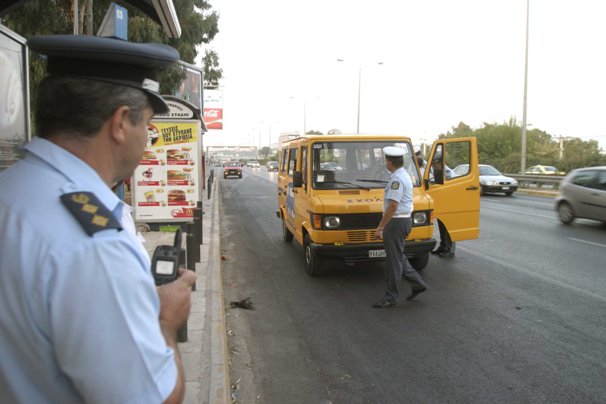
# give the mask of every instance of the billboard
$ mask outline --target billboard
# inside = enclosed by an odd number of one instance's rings
[[[167,222],[193,219],[193,209],[200,197],[201,172],[200,168],[201,156],[201,134],[200,121],[184,119],[167,120],[153,119],[148,127],[148,142],[143,158],[134,173],[132,182],[133,198],[133,205],[135,209],[135,220],[147,222]]]
[[[20,158],[23,146],[29,138],[29,101],[27,49],[25,39],[0,24],[0,172],[13,164]]]
[[[204,120],[208,129],[223,129],[223,94],[222,90],[216,90],[204,89],[204,100],[203,107]]]
[[[202,84],[203,80],[202,76],[202,72],[199,68],[181,61],[178,63],[184,66],[186,77],[177,90],[174,95],[191,103],[199,109],[201,109],[202,103]]]

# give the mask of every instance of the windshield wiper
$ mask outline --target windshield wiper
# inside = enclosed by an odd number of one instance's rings
[[[370,188],[364,187],[357,184],[351,183],[353,182],[349,182],[334,180],[330,180],[332,181],[326,181],[323,183],[336,183],[341,184],[350,185],[354,188],[356,188],[365,190],[370,191]]]
[[[386,184],[389,182],[385,180],[366,179],[357,179],[354,181],[361,181],[365,182],[378,183]]]

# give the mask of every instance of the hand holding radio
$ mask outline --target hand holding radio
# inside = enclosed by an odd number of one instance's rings
[[[179,269],[177,278],[174,282],[166,283],[157,287],[157,290],[160,301],[160,321],[162,328],[172,334],[176,334],[177,330],[184,324],[188,317],[191,305],[191,287],[196,281],[197,275],[192,271],[183,268]]]
[[[161,245],[155,249],[152,259],[151,268],[156,286],[162,285],[173,281],[177,279],[181,249],[181,230],[180,228],[176,230],[173,246]]]

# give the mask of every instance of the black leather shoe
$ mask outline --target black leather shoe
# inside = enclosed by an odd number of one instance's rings
[[[396,306],[396,303],[393,302],[383,298],[383,299],[372,305],[372,308],[376,308],[380,309],[381,308],[392,308]]]
[[[421,293],[425,292],[427,289],[428,288],[424,288],[422,289],[412,290],[410,294],[406,297],[406,300],[410,301],[411,300]]]
[[[441,258],[453,258],[455,255],[455,253],[451,251],[444,251],[440,253],[437,255]]]
[[[440,247],[435,250],[431,251],[431,254],[434,255],[439,255],[445,252],[446,250],[441,247]]]

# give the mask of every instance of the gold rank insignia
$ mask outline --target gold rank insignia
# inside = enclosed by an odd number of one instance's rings
[[[65,194],[60,197],[62,202],[70,212],[82,226],[86,233],[90,236],[99,231],[107,229],[113,229],[122,230],[122,227],[111,211],[104,206],[92,192],[75,192]]]
[[[393,183],[392,181],[391,188],[393,190],[398,190],[400,185],[399,182],[395,181]]]

